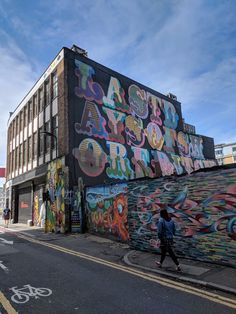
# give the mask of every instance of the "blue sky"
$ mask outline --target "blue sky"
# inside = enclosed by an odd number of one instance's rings
[[[9,111],[13,111],[63,46],[70,47],[75,44],[87,50],[90,58],[164,94],[171,92],[177,96],[182,105],[182,112],[186,122],[195,125],[197,133],[213,137],[216,144],[223,142],[228,143],[236,141],[236,103],[235,99],[236,83],[236,24],[235,19],[236,1],[232,0],[128,0],[42,0],[38,1],[24,0],[0,0],[0,113],[0,141],[1,145],[0,156],[0,167],[5,165],[6,155],[6,130]]]

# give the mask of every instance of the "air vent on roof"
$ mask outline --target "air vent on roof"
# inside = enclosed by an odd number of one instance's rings
[[[177,100],[177,96],[171,93],[168,93],[167,96],[168,97],[171,99],[176,100]]]
[[[88,55],[87,51],[75,45],[74,44],[71,48],[71,50],[77,53],[87,57]]]

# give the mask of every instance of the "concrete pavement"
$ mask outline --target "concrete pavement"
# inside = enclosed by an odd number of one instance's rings
[[[1,233],[10,232],[19,233],[44,241],[61,240],[67,237],[66,245],[69,245],[71,249],[79,250],[78,242],[81,246],[81,248],[87,248],[87,253],[102,258],[108,258],[110,253],[110,259],[115,256],[118,261],[123,260],[127,265],[141,269],[148,272],[152,272],[165,277],[208,288],[236,295],[236,268],[196,261],[189,259],[179,259],[182,271],[178,273],[175,269],[175,266],[170,258],[167,256],[162,268],[161,269],[156,266],[155,261],[160,259],[160,256],[156,254],[145,252],[130,250],[128,245],[120,243],[101,237],[88,234],[70,234],[66,235],[50,233],[45,233],[40,227],[30,227],[24,224],[12,224],[7,228],[3,227],[3,223],[0,219],[0,239],[1,237]]]

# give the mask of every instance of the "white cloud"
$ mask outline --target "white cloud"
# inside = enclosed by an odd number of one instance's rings
[[[17,106],[32,86],[34,81],[31,67],[27,60],[26,56],[24,54],[17,46],[12,39],[5,34],[6,33],[0,32],[0,42],[4,42],[4,45],[0,43],[0,96],[0,126],[1,124],[0,133],[0,141],[1,147],[6,147],[7,127],[7,123],[9,116],[9,111],[14,111]],[[0,153],[0,166],[5,166],[6,158],[6,150],[1,148]]]

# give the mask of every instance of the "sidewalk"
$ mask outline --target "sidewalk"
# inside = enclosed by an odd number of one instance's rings
[[[0,239],[1,237],[1,233],[8,232],[20,233],[37,239],[43,241],[62,240],[66,240],[65,244],[71,249],[85,251],[89,254],[102,258],[109,258],[119,262],[123,260],[127,265],[141,269],[148,272],[152,272],[175,280],[217,290],[235,295],[236,297],[236,268],[195,261],[188,259],[179,259],[182,271],[178,273],[175,269],[175,266],[170,258],[167,256],[161,269],[156,266],[155,261],[160,259],[160,255],[145,252],[130,250],[127,244],[124,244],[104,238],[86,233],[87,234],[69,234],[67,235],[51,233],[45,233],[44,230],[38,227],[30,227],[24,224],[11,224],[8,228],[4,228],[1,219],[0,221]]]

